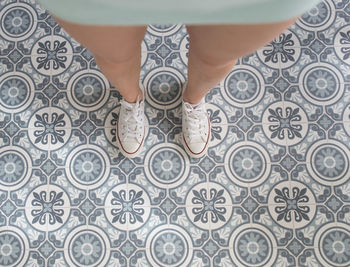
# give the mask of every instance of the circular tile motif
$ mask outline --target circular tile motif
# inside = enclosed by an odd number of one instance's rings
[[[70,66],[73,59],[73,49],[69,41],[63,37],[59,35],[55,35],[53,39],[52,36],[45,36],[40,39],[33,45],[31,53],[33,56],[31,57],[32,65],[39,73],[50,76],[58,75],[64,72]]]
[[[191,261],[193,254],[193,250],[191,249],[193,246],[191,238],[185,230],[175,225],[171,225],[171,230],[167,225],[163,225],[158,227],[153,230],[147,238],[146,243],[146,256],[148,260],[151,264],[151,266],[165,266],[174,267],[187,266]]]
[[[126,185],[122,184],[115,187],[107,194],[104,205],[105,207],[105,213],[108,220],[112,225],[118,229],[125,231],[128,230],[134,230],[139,228],[147,222],[151,212],[150,205],[151,207],[150,199],[146,191],[137,185],[133,184]]]
[[[344,109],[342,119],[344,127],[345,130],[348,135],[350,136],[350,104],[348,104]]]
[[[275,261],[277,257],[277,243],[274,236],[269,229],[263,226],[255,224],[244,224],[233,231],[230,237],[229,243],[230,251],[230,255],[233,261],[240,266],[257,266],[255,267],[271,266]]]
[[[173,35],[179,31],[181,29],[182,25],[172,24],[150,24],[147,29],[148,33],[155,36],[161,36],[159,37],[165,36],[169,36]]]
[[[56,230],[65,224],[69,217],[70,211],[70,201],[69,197],[65,191],[61,188],[55,185],[41,185],[36,188],[29,193],[26,200],[26,205],[25,214],[27,219],[31,226],[39,230],[43,231],[47,231],[48,228],[51,231]]]
[[[55,150],[60,148],[66,144],[70,137],[72,127],[69,115],[65,111],[55,107],[43,108],[35,112],[30,119],[28,125],[28,132],[29,138],[34,146],[42,150]]]
[[[279,145],[285,146],[287,143],[291,146],[297,144],[302,141],[305,137],[307,133],[308,129],[308,119],[306,114],[302,108],[298,105],[292,102],[286,101],[281,102],[276,102],[267,107],[264,112],[262,118],[262,124],[265,135],[273,142]]]
[[[88,71],[84,70],[76,73],[72,76],[69,82],[67,87],[72,89],[67,91],[68,98],[70,103],[75,107],[80,110],[87,111],[91,111],[96,110],[100,108],[105,104],[108,99],[109,95],[109,91],[106,90],[109,84],[105,77],[99,72],[94,70],[90,70]]]
[[[158,180],[164,183],[171,183],[177,178],[181,177],[181,175],[183,171],[182,164],[183,166],[183,160],[181,159],[181,155],[178,154],[177,151],[171,150],[164,150],[160,152],[159,152],[152,158],[151,171]]]
[[[262,98],[264,94],[264,86],[265,88],[264,80],[261,74],[255,69],[249,66],[239,66],[232,71],[224,81],[224,88],[223,92],[224,98],[228,100],[230,103],[236,107],[246,107],[253,106],[259,102]]]
[[[345,145],[340,142],[333,140],[323,140],[316,142],[308,149],[306,157],[307,162],[311,162],[307,165],[307,169],[310,174],[314,179],[320,183],[325,185],[334,186],[339,185],[345,182],[350,178],[349,161],[350,150]]]
[[[280,68],[280,64],[282,63],[284,68],[288,68],[295,64],[299,59],[301,53],[299,48],[301,45],[299,40],[297,36],[292,32],[287,30],[277,37],[271,42],[263,48],[257,51],[257,54],[260,60],[269,67],[276,69]]]
[[[316,258],[325,266],[339,266],[344,267],[350,265],[350,233],[349,226],[343,223],[338,222],[336,223],[329,223],[321,227],[316,234],[314,243],[316,248],[315,251]]]
[[[0,96],[0,109],[5,112],[14,113],[20,112],[26,109],[31,104],[34,97],[34,92],[30,89],[36,87],[30,77],[23,73],[17,73],[11,72],[13,73],[7,73],[1,76],[0,81],[0,89],[1,87]]]
[[[325,63],[321,66],[317,63],[309,65],[303,69],[300,75],[300,79],[302,82],[302,86],[300,86],[300,90],[303,96],[311,103],[319,105],[330,105],[337,102],[340,99],[344,92],[344,87],[343,80],[340,80],[341,74],[337,69],[330,65]]]
[[[187,159],[187,155],[185,153],[181,148],[176,145],[173,147],[164,147],[164,144],[160,144],[153,147],[146,154],[144,162],[149,163],[145,167],[145,172],[150,181],[157,186],[162,187],[166,186],[167,187],[173,188],[183,183],[187,177],[189,172],[189,168],[186,163]]]
[[[315,6],[303,14],[297,22],[298,25],[303,28],[310,31],[321,31],[327,28],[334,22],[335,16],[335,12],[331,12],[331,10],[335,8],[332,1],[322,1],[316,6]]]
[[[350,137],[350,121],[346,122],[343,122],[343,123],[344,128],[346,132]]]
[[[226,224],[230,220],[232,213],[232,202],[231,197],[228,191],[222,186],[218,184],[209,182],[210,183],[201,183],[194,186],[189,192],[186,197],[186,212],[191,222],[200,228],[205,229],[217,229],[221,227]]]
[[[264,147],[257,143],[247,141],[249,142],[239,142],[230,147],[225,156],[225,170],[227,174],[232,180],[236,184],[246,187],[248,183],[251,186],[257,186],[264,182],[268,177],[270,173],[271,169],[271,161],[270,157],[268,153]]]
[[[100,228],[93,226],[89,225],[89,229],[86,229],[86,226],[78,227],[71,231],[65,240],[64,253],[65,258],[69,266],[87,266],[92,267],[105,266],[109,260],[110,254],[110,245],[108,242],[109,238]]]
[[[160,74],[158,69],[152,71],[148,73],[144,80],[145,88],[147,88],[147,94],[149,103],[154,107],[162,109],[166,108],[169,109],[173,108],[177,106],[181,103],[182,89],[182,79],[178,78],[184,76],[176,70],[170,69],[165,68]]]
[[[335,35],[334,40],[334,49],[337,56],[344,62],[348,64],[350,64],[350,27],[347,23],[345,26],[339,29]]]
[[[304,227],[310,223],[313,219],[315,215],[316,211],[315,203],[316,203],[315,197],[312,192],[307,186],[302,183],[294,181],[284,181],[274,186],[269,193],[268,199],[268,203],[269,203],[268,207],[270,214],[274,221],[283,227],[287,227],[291,224],[293,224],[295,228],[300,228]]]
[[[90,190],[91,189],[96,188],[105,182],[109,175],[110,171],[109,167],[110,165],[109,157],[104,150],[97,146],[93,145],[89,145],[89,147],[84,146],[80,146],[72,150],[69,154],[66,160],[66,168],[65,168],[67,176],[71,183],[78,188],[83,186],[84,187],[88,186]]]
[[[12,191],[20,188],[26,184],[31,176],[32,171],[32,164],[31,159],[27,152],[21,148],[17,147],[13,150],[8,148],[4,147],[0,149],[0,185],[2,186],[9,187]]]
[[[26,261],[27,261],[29,253],[29,244],[26,236],[21,229],[10,226],[3,227],[4,230],[0,231],[0,266],[23,266]]]
[[[0,35],[5,39],[12,41],[21,41],[26,39],[31,36],[34,32],[36,28],[36,24],[37,19],[36,12],[30,5],[20,3],[6,5],[0,13]]]

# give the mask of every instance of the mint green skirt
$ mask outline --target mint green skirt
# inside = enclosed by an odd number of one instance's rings
[[[102,25],[134,25],[157,24],[245,24],[268,23],[278,22],[302,15],[317,4],[321,0],[39,0],[40,3],[52,14],[64,20],[81,24]]]

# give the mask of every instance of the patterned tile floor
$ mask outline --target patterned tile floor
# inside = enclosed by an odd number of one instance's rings
[[[115,145],[115,125],[118,114],[120,96],[98,69],[90,53],[67,35],[43,9],[33,1],[1,0],[0,8],[0,266],[114,266],[262,266],[326,266],[350,266],[350,0],[323,1],[267,46],[253,54],[242,59],[227,77],[206,96],[212,126],[212,144],[206,157],[198,160],[190,159],[180,144],[181,120],[181,91],[187,75],[188,36],[184,25],[150,25],[142,46],[142,62],[141,81],[147,92],[146,113],[151,127],[142,156],[133,160],[122,157]]]

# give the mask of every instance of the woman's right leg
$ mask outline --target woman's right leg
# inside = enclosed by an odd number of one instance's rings
[[[138,96],[140,96],[139,100],[141,100],[143,95],[139,85],[139,81],[141,57],[141,42],[143,39],[148,26],[96,26],[76,24],[55,18],[58,23],[77,41],[92,52],[97,64],[103,73],[112,84],[116,87],[123,97],[125,101],[121,101],[119,116],[116,127],[116,133],[117,143],[121,153],[125,156],[131,158],[135,157],[141,152],[141,148],[147,135],[146,120],[144,113],[144,101],[138,101]]]
[[[138,94],[142,99],[142,93],[139,87],[139,81],[141,57],[141,43],[146,32],[147,26],[105,26],[85,25],[73,23],[54,17],[61,27],[78,42],[92,52],[97,64],[103,73],[107,78],[118,90],[126,101],[131,103],[136,102]]]

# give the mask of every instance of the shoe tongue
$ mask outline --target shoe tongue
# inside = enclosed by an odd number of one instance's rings
[[[198,103],[194,104],[189,104],[191,105],[193,109],[195,109],[199,107],[203,104],[204,98]]]
[[[136,130],[136,127],[133,128],[129,127],[129,130],[133,132],[137,131]]]
[[[193,113],[193,111],[198,111],[197,110],[197,109],[199,105],[200,104],[189,104],[191,107],[188,111],[192,110],[192,112],[189,113]]]
[[[193,109],[197,109],[199,105],[200,104],[194,104],[196,105],[192,105]]]
[[[136,131],[137,127],[137,125],[135,119],[131,117],[132,118],[129,118],[128,124],[128,128],[133,131]],[[132,120],[132,122],[129,121]],[[130,127],[133,126],[135,127]]]

